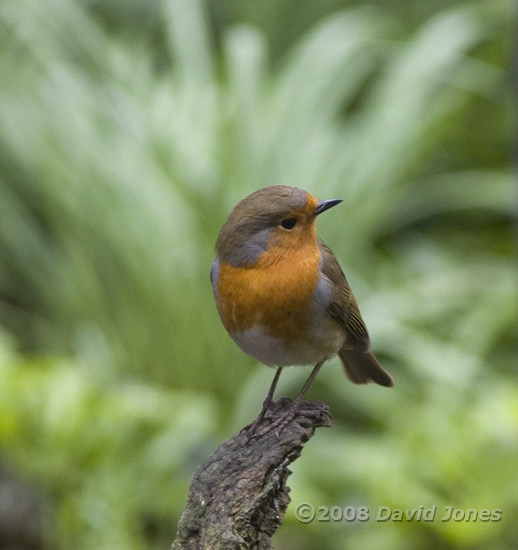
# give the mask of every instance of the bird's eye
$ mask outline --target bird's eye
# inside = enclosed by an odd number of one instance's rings
[[[281,226],[284,228],[289,230],[295,227],[297,220],[294,218],[288,218],[281,221]]]

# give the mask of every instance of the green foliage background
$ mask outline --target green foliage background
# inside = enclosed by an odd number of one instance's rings
[[[518,306],[515,248],[516,189],[508,162],[511,153],[513,81],[509,77],[513,8],[511,0],[446,2],[244,1],[167,0],[112,2],[5,0],[0,6],[0,460],[43,495],[45,548],[112,549],[167,548],[172,541],[193,471],[213,449],[256,416],[273,373],[242,354],[223,331],[214,306],[208,276],[216,235],[232,206],[247,193],[269,184],[297,185],[322,198],[342,197],[345,202],[319,223],[319,232],[339,257],[360,303],[377,354],[396,378],[397,388],[355,387],[346,381],[336,360],[323,370],[308,397],[330,402],[335,426],[317,434],[295,466],[291,481],[293,502],[275,539],[275,548],[512,549],[517,538],[518,384],[516,378],[516,321]],[[502,509],[501,522],[297,522],[293,511],[300,501],[319,506],[369,506],[373,517],[379,505],[400,508],[447,506],[466,509]],[[303,368],[286,371],[278,392],[294,396],[308,373]]]

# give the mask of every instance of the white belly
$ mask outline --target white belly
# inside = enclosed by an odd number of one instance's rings
[[[249,330],[231,335],[236,344],[246,353],[261,362],[269,366],[276,366],[281,367],[293,365],[313,365],[320,361],[329,359],[335,356],[345,341],[344,331],[340,326],[330,319],[321,321],[320,326],[315,327],[311,332],[311,339],[299,339],[296,343],[286,342],[279,338],[272,337],[262,325],[255,325]]]

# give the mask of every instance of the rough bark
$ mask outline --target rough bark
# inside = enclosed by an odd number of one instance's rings
[[[247,440],[247,427],[219,447],[197,471],[191,482],[187,504],[179,522],[176,539],[171,550],[270,550],[271,537],[280,525],[290,500],[287,479],[291,472],[287,467],[300,456],[303,446],[313,435],[315,428],[332,425],[328,407],[324,403],[304,401],[292,421],[278,434],[273,431],[255,439]],[[258,428],[257,433],[277,419],[287,410],[292,402],[286,398],[280,398]]]

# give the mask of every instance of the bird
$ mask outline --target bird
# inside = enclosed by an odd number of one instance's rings
[[[216,243],[216,255],[211,265],[210,276],[217,309],[224,328],[240,349],[265,365],[277,368],[260,413],[249,429],[250,437],[259,437],[274,429],[279,433],[293,419],[306,392],[325,362],[338,355],[348,379],[355,384],[375,383],[387,387],[394,387],[395,381],[370,350],[370,338],[355,298],[337,259],[329,247],[317,236],[316,225],[318,216],[340,203],[342,199],[319,200],[303,189],[282,185],[272,185],[255,191],[238,202],[221,228]],[[314,365],[311,374],[286,413],[260,432],[255,432],[273,404],[274,394],[282,369],[294,365]]]

